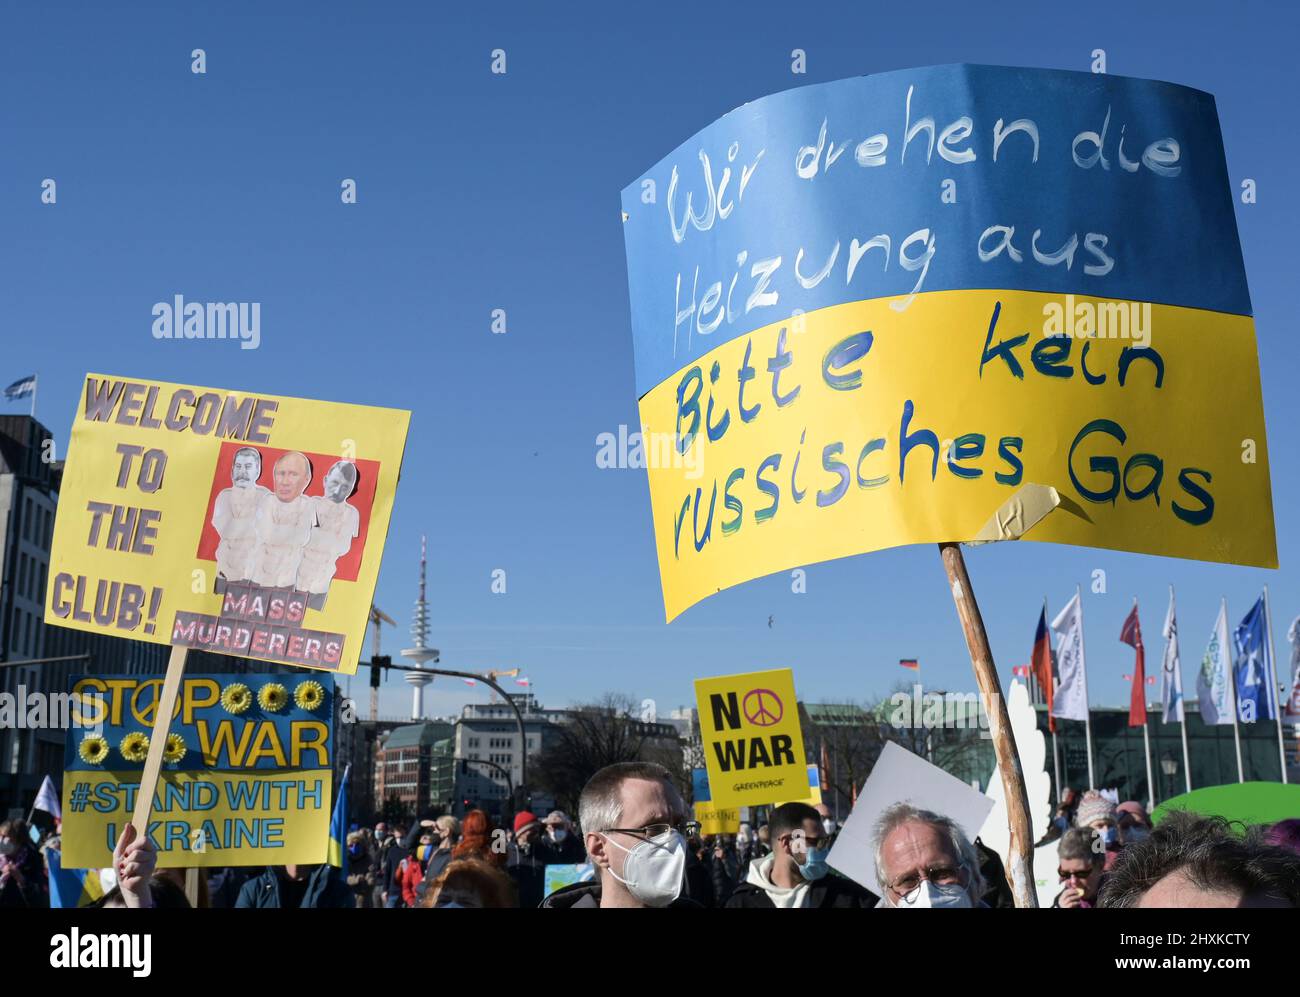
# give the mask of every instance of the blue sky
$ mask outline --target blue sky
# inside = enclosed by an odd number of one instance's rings
[[[1224,595],[1234,623],[1268,583],[1279,651],[1300,604],[1295,493],[1300,349],[1293,331],[1294,241],[1300,199],[1293,182],[1300,141],[1282,111],[1297,88],[1293,43],[1300,17],[1267,4],[1090,4],[1085,10],[1033,3],[1001,3],[997,18],[970,4],[787,6],[761,0],[747,6],[498,3],[472,12],[445,4],[235,3],[9,3],[0,32],[0,384],[39,371],[38,413],[63,447],[86,370],[412,409],[414,418],[375,601],[402,625],[384,637],[386,651],[406,646],[421,534],[429,534],[432,638],[448,668],[523,667],[543,702],[558,706],[615,691],[656,699],[661,711],[691,702],[693,677],[791,665],[802,699],[871,699],[907,677],[898,658],[919,657],[927,684],[973,689],[970,666],[936,549],[912,546],[809,567],[806,594],[792,595],[788,574],[757,580],[709,599],[664,625],[644,470],[596,468],[596,435],[638,423],[618,192],[702,126],[745,101],[793,86],[903,67],[962,61],[1087,70],[1093,49],[1105,49],[1109,72],[1189,84],[1217,96],[1231,180],[1256,179],[1259,203],[1236,210],[1257,322],[1281,569],[1275,572],[1045,544],[992,545],[966,555],[1002,676],[1027,659],[1042,598],[1055,610],[1083,583],[1093,704],[1124,704],[1133,653],[1116,639],[1134,595],[1154,654],[1170,583],[1176,584],[1187,683]],[[159,342],[150,337],[151,307],[179,292],[190,299],[261,302],[262,347],[243,352],[232,342]],[[484,694],[442,679],[425,696],[438,714]],[[409,688],[397,681],[384,690],[383,713],[404,711]],[[39,203],[43,178],[58,180],[58,205]],[[358,181],[358,204],[340,204],[342,178]],[[492,309],[507,309],[508,334],[490,334]],[[791,75],[791,49],[806,50],[807,75]],[[191,49],[206,50],[207,74],[190,73]],[[488,72],[494,48],[507,52],[505,76]],[[507,594],[491,593],[493,569],[506,570]],[[1088,591],[1094,570],[1106,571],[1106,595]]]

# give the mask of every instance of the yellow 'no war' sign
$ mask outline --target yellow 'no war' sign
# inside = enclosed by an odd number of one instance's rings
[[[695,680],[699,719],[713,806],[717,808],[767,804],[777,800],[802,799],[810,795],[806,760],[791,669],[781,669]]]

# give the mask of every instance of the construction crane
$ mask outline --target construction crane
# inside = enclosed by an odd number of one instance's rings
[[[380,656],[380,623],[386,623],[391,626],[397,626],[396,622],[376,606],[372,604],[369,616],[369,621],[373,627],[372,633],[373,639],[372,668],[377,669]],[[376,671],[372,671],[372,677],[370,695],[370,720],[375,721],[378,717],[378,702],[379,690]]]

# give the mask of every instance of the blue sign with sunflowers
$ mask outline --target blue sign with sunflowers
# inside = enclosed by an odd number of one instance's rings
[[[159,854],[158,865],[171,867],[317,863],[325,860],[332,793],[333,687],[304,675],[187,675],[181,682],[148,832]],[[162,677],[96,676],[75,679],[71,690],[63,794],[63,865],[74,868],[108,866],[121,827],[129,823],[148,750]]]

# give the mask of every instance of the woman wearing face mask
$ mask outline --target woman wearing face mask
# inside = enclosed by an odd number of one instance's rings
[[[1120,844],[1124,846],[1145,840],[1149,836],[1152,825],[1146,810],[1136,801],[1125,801],[1116,808],[1116,818]]]
[[[802,803],[787,803],[775,809],[768,820],[773,850],[770,854],[751,863],[745,881],[736,887],[724,906],[731,908],[807,908],[811,907],[864,908],[874,907],[878,898],[849,880],[835,874],[827,864],[830,844],[821,815],[812,807]]]
[[[24,820],[15,819],[0,823],[0,908],[17,907],[49,907],[47,880],[42,859],[29,838],[28,826]]]
[[[1095,790],[1089,790],[1083,796],[1076,811],[1075,826],[1081,828],[1090,828],[1096,831],[1106,852],[1104,869],[1109,870],[1118,856],[1121,842],[1117,825],[1115,805]]]

